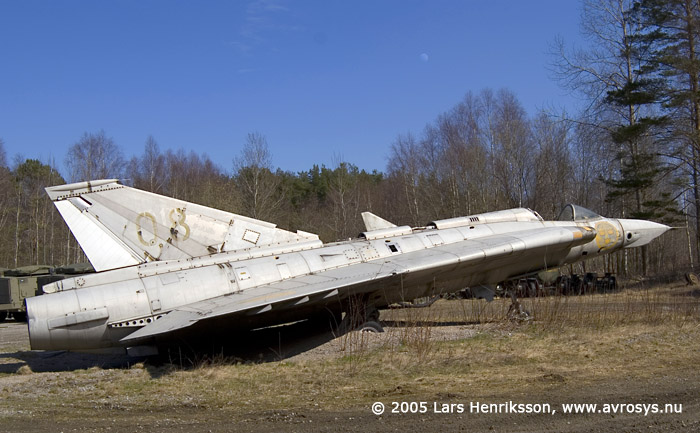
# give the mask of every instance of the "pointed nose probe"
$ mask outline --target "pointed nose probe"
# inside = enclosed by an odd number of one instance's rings
[[[625,248],[637,247],[649,244],[653,240],[672,228],[663,224],[648,221],[632,219],[620,219],[619,221],[623,229],[624,243]]]

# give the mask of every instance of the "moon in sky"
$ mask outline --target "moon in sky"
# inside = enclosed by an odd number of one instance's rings
[[[419,57],[422,62],[428,62],[429,58],[428,54],[426,53],[421,53]]]

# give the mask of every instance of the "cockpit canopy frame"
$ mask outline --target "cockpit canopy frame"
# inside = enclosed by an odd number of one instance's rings
[[[600,219],[602,218],[602,216],[584,207],[570,203],[565,205],[556,220],[559,221],[588,221]]]

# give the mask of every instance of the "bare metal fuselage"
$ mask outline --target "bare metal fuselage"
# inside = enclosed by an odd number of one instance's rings
[[[600,219],[592,221],[544,221],[536,214],[524,208],[434,222],[424,228],[394,227],[365,232],[360,239],[324,245],[318,240],[284,243],[195,257],[151,262],[63,280],[44,287],[47,295],[26,300],[32,349],[90,350],[150,344],[190,325],[181,321],[135,338],[129,338],[138,331],[156,327],[157,322],[175,311],[193,324],[202,319],[227,318],[230,323],[258,326],[305,318],[315,310],[339,307],[353,295],[364,295],[376,307],[429,295],[455,291],[470,286],[493,284],[513,277],[563,265],[632,246],[644,244],[666,230],[666,226],[637,220]]]

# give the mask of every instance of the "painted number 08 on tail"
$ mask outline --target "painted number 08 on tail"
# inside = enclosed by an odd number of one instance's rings
[[[419,413],[423,414],[428,412],[428,402],[392,402],[391,405],[392,406],[391,413],[401,414],[412,413]]]

